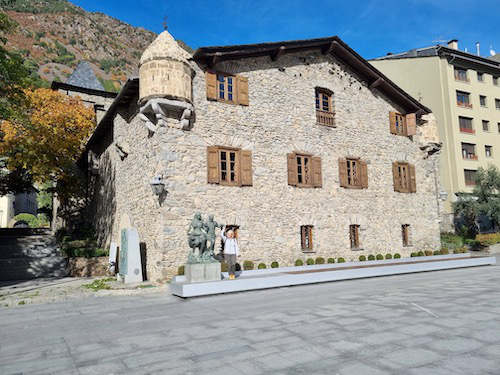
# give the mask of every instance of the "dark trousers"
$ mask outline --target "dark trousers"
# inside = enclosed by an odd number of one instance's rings
[[[224,259],[226,264],[227,262],[228,266],[228,273],[229,275],[233,274],[234,276],[235,272],[236,260],[236,255],[234,254],[224,254]]]

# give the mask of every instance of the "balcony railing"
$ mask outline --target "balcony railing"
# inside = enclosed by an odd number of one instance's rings
[[[460,127],[460,132],[472,134],[475,134],[475,130],[470,128],[466,128]]]
[[[324,125],[331,126],[335,126],[334,117],[335,117],[335,113],[321,110],[316,110],[316,113],[317,123]]]
[[[463,159],[472,160],[478,160],[478,156],[476,154],[468,153],[463,153]]]
[[[459,102],[457,100],[457,106],[467,108],[472,108],[472,104],[471,103]]]

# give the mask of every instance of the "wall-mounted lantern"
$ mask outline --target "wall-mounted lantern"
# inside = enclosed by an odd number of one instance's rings
[[[151,181],[150,184],[154,195],[161,197],[164,194],[165,190],[165,184],[164,184],[162,176],[154,176]]]

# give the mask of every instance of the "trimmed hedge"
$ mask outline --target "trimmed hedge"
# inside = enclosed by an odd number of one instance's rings
[[[359,261],[366,261],[366,256],[365,255],[361,255],[360,257],[359,255]]]
[[[180,275],[184,275],[185,273],[185,266],[183,265],[179,266],[178,269],[177,274]]]
[[[417,256],[420,256],[418,257],[423,256],[424,256],[424,252],[423,251],[419,251],[418,253],[417,251]]]
[[[418,256],[416,252],[412,252],[410,256],[411,257],[417,257]]]
[[[339,259],[338,257],[337,263],[344,263],[345,261],[345,259],[341,257]]]
[[[299,259],[298,258],[295,262],[295,266],[303,266],[304,264],[303,260]]]
[[[271,264],[271,268],[279,268],[279,263],[277,261],[273,261]]]
[[[395,253],[394,255],[394,259],[400,259],[401,257],[402,256],[398,253]]]
[[[392,254],[389,253],[385,255],[385,259],[392,259],[393,258]]]
[[[449,254],[449,250],[447,249],[441,249],[440,254],[443,255],[447,255]]]
[[[382,254],[377,254],[376,257],[377,260],[383,260],[384,258]]]
[[[425,250],[424,252],[425,256],[431,256],[433,255],[433,251],[429,250]]]
[[[437,250],[433,252],[433,255],[441,255],[440,251],[438,250]]]
[[[266,269],[266,264],[264,263],[259,263],[258,268],[259,269]]]
[[[493,245],[497,243],[500,243],[500,233],[491,233],[487,234],[477,234],[475,240],[477,241],[483,246],[488,246]]]
[[[246,260],[243,263],[243,269],[246,270],[253,270],[254,268],[254,263],[252,261]]]
[[[315,260],[315,264],[325,264],[325,259],[322,257],[317,257]]]
[[[309,265],[314,265],[314,259],[310,258],[309,257],[306,261],[306,264]]]
[[[331,264],[335,263],[335,259],[333,258],[328,258],[327,261],[327,263]]]
[[[373,254],[369,254],[367,259],[370,261],[374,261],[376,259],[374,255]]]

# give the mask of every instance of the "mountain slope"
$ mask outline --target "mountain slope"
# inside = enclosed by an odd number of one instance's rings
[[[83,60],[89,61],[94,71],[106,90],[117,91],[128,76],[137,74],[139,59],[143,51],[157,35],[152,32],[139,27],[134,27],[101,13],[88,12],[64,0],[14,0],[1,7],[19,25],[15,33],[9,36],[8,48],[17,50],[25,57],[27,65],[43,79],[47,81],[58,80],[64,82],[79,62]]]

